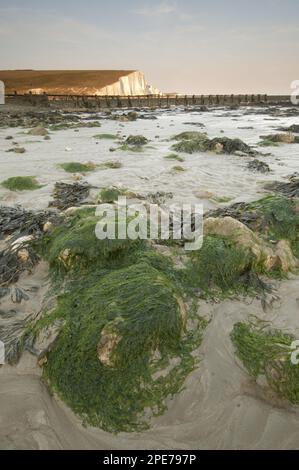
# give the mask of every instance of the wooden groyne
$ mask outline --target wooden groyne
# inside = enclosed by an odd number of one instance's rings
[[[6,95],[6,103],[10,104],[38,106],[44,106],[56,108],[77,109],[103,109],[126,108],[165,108],[175,106],[182,106],[186,107],[193,106],[211,106],[256,105],[291,105],[290,96],[286,95],[247,94],[241,95],[161,95],[123,96],[74,95],[24,94],[15,94]]]

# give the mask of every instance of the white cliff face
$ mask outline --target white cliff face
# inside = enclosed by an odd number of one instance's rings
[[[137,95],[162,94],[159,90],[153,87],[146,83],[145,77],[143,73],[139,71],[135,71],[125,76],[121,77],[118,81],[113,84],[98,90],[97,95],[128,95],[132,96]]]
[[[84,79],[84,75],[82,75],[82,79],[75,85],[69,85],[67,76],[65,77],[65,81],[58,85],[49,81],[49,83],[43,87],[36,87],[25,90],[26,93],[30,92],[34,94],[42,94],[45,92],[48,94],[63,94],[86,95],[110,95],[114,96],[119,95],[123,95],[128,96],[162,94],[157,88],[153,87],[147,83],[143,72],[137,71],[133,71],[119,77],[119,79],[115,78],[115,82],[106,86],[100,86],[101,81],[99,79],[99,85],[97,88],[97,81],[94,76],[92,80]],[[1,87],[0,89],[0,95],[1,93]]]

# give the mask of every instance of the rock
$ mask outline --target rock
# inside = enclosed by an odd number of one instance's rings
[[[262,140],[275,143],[285,143],[289,144],[297,142],[295,136],[291,133],[279,133],[277,134],[263,135],[259,137],[262,139]]]
[[[244,152],[237,150],[234,152],[234,155],[242,157],[247,156],[248,156],[248,154]]]
[[[224,147],[222,143],[218,142],[215,145],[214,149],[215,153],[222,153],[224,149]]]
[[[47,233],[48,232],[52,231],[54,227],[54,224],[52,222],[48,221],[43,225],[43,232]]]
[[[293,255],[288,241],[282,240],[276,244],[273,248],[268,246],[265,241],[255,234],[254,232],[241,222],[229,216],[221,218],[219,217],[216,218],[210,217],[204,220],[204,235],[216,235],[228,237],[234,241],[238,245],[252,253],[255,256],[257,264],[262,264],[266,271],[270,271],[276,268],[280,268],[285,272],[293,270],[294,268],[298,266],[298,261]]]
[[[36,136],[46,136],[48,135],[48,131],[44,127],[38,126],[36,127],[35,127],[28,132],[29,135]]]
[[[72,253],[70,249],[65,249],[60,253],[59,258],[59,260],[63,263],[65,267],[69,267],[71,263]]]
[[[37,336],[34,341],[34,346],[36,353],[38,357],[38,364],[41,368],[47,361],[47,354],[52,350],[58,339],[61,330],[64,325],[64,321],[60,319],[56,319],[52,324],[45,327],[40,330]]]
[[[99,361],[104,365],[108,367],[115,367],[115,356],[114,358],[115,349],[119,342],[121,341],[122,337],[119,332],[119,326],[123,320],[121,317],[117,317],[116,319],[108,323],[102,330],[100,339],[97,346],[97,353]]]
[[[247,168],[251,170],[256,171],[263,173],[265,173],[270,172],[270,168],[268,164],[261,161],[257,159],[254,159],[248,163]]]
[[[20,154],[22,154],[26,152],[26,149],[23,147],[16,147],[12,148],[6,151],[8,152],[12,152]]]
[[[131,135],[126,139],[125,143],[129,145],[140,146],[146,145],[149,142],[148,139],[141,135]]]
[[[12,140],[13,138],[13,136],[8,135],[10,136],[5,137],[5,140]]]
[[[277,257],[277,266],[284,272],[292,271],[298,267],[298,261],[294,256],[291,249],[289,242],[286,240],[280,240],[277,244],[275,248],[275,253]]]
[[[49,135],[45,135],[44,138],[44,140],[51,140],[51,137]]]
[[[288,132],[293,133],[299,133],[299,124],[294,124],[287,127],[282,127],[277,130],[279,130]]]
[[[287,197],[292,198],[299,198],[299,174],[295,172],[294,174],[288,177],[288,182],[279,182],[281,181],[266,184],[264,187],[268,190],[273,191]]]
[[[212,218],[212,217],[205,220],[204,225],[204,231],[205,235],[217,235],[231,238],[234,242],[253,254],[256,258],[258,262],[262,261],[265,265],[266,269],[271,270],[275,264],[276,260],[272,250],[264,245],[264,244],[254,232],[237,220],[230,217],[218,218]]]
[[[209,199],[214,197],[215,196],[214,193],[208,191],[202,190],[203,191],[199,191],[195,192],[195,196],[199,198],[200,199]]]
[[[16,239],[11,245],[12,251],[14,252],[18,250],[19,248],[23,247],[24,244],[29,243],[34,240],[34,236],[32,235],[28,235]]]
[[[27,263],[30,259],[30,255],[29,251],[25,248],[21,248],[23,249],[18,250],[17,255],[18,259],[23,263]]]

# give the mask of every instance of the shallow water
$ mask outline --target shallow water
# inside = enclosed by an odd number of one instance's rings
[[[240,301],[226,301],[214,304],[200,301],[199,312],[211,320],[198,353],[202,359],[199,366],[187,379],[185,390],[168,402],[168,410],[164,415],[153,420],[149,432],[112,435],[97,429],[82,427],[78,418],[59,400],[51,395],[41,380],[41,371],[36,366],[36,358],[26,352],[17,366],[0,366],[0,448],[65,449],[116,449],[153,448],[157,449],[254,448],[299,448],[299,409],[275,397],[262,383],[256,384],[236,359],[229,335],[235,322],[247,319],[250,314],[272,322],[274,326],[299,337],[299,277],[278,284],[279,300],[274,303],[273,309],[264,313],[260,300]],[[263,193],[262,181],[281,179],[299,169],[299,144],[259,149],[265,153],[271,151],[272,155],[259,158],[270,165],[272,172],[266,175],[252,172],[245,167],[250,157],[207,154],[184,155],[183,163],[163,159],[170,151],[169,137],[185,130],[202,130],[185,122],[203,122],[209,137],[219,136],[238,137],[252,145],[257,144],[260,135],[277,132],[273,128],[299,123],[299,118],[280,118],[268,120],[266,115],[245,115],[246,109],[231,111],[217,109],[211,112],[199,113],[171,111],[157,114],[158,120],[141,120],[125,123],[103,120],[101,128],[81,128],[78,133],[73,130],[52,132],[50,142],[38,137],[26,136],[23,129],[0,129],[0,182],[10,176],[35,175],[44,187],[34,192],[13,193],[1,187],[0,196],[4,205],[13,205],[19,203],[28,208],[47,208],[55,181],[73,182],[72,176],[56,166],[60,163],[71,161],[103,163],[108,160],[119,160],[124,164],[122,169],[98,170],[85,176],[84,180],[99,188],[112,184],[119,184],[141,193],[160,191],[174,192],[174,202],[189,202],[202,201],[195,195],[199,191],[209,191],[220,197],[227,196],[236,201],[245,201],[260,198]],[[111,141],[101,140],[97,145],[92,136],[98,133],[114,133],[118,131],[124,136],[141,133],[151,140],[150,146],[140,154],[118,151],[110,152],[109,148],[116,145]],[[24,154],[6,153],[12,142],[3,139],[8,135],[13,135],[15,140],[28,151]],[[20,319],[30,312],[30,304],[20,305],[19,310]],[[171,167],[177,164],[184,166],[186,172],[172,173]],[[19,282],[23,287],[35,281],[24,276]],[[204,208],[217,207],[217,203],[204,199]],[[39,279],[42,289],[46,288],[46,272]],[[244,126],[253,126],[254,129],[237,129]]]

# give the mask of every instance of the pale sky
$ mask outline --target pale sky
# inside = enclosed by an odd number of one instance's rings
[[[299,79],[299,0],[128,0],[53,0],[49,1],[33,0],[0,0],[0,69],[137,69],[144,72],[148,82],[163,91],[193,94],[222,93],[250,93],[289,94],[291,81]]]

